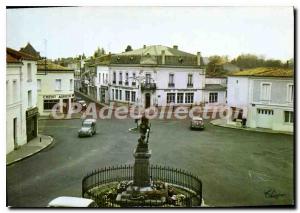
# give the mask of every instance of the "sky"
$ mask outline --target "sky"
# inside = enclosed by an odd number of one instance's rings
[[[61,8],[6,9],[6,46],[19,50],[29,42],[44,56],[52,58],[75,56],[84,53],[88,57],[99,47],[103,47],[107,52],[118,53],[123,52],[128,44],[134,49],[140,48],[144,45],[161,45],[170,46],[177,45],[180,50],[195,54],[200,51],[202,56],[221,55],[227,55],[231,59],[241,54],[249,53],[284,61],[293,57],[294,51],[294,20],[292,7],[68,7]]]

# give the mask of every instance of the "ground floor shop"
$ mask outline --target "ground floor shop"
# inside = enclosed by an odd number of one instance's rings
[[[47,95],[43,95],[39,94],[38,97],[38,106],[40,115],[45,116],[46,116],[50,115],[52,111],[54,111],[58,113],[62,113],[67,114],[74,101],[74,93],[69,93],[71,94],[59,94]]]

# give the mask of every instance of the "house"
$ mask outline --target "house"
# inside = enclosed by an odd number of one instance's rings
[[[57,104],[59,104],[59,108],[57,109],[58,113],[67,113],[73,101],[74,97],[74,70],[54,63],[48,60],[39,60],[37,70],[37,80],[38,102],[38,106],[40,115],[45,116],[49,116],[53,108]]]
[[[144,46],[142,48],[118,54],[112,55],[109,66],[109,78],[110,88],[109,97],[110,101],[118,103],[135,104],[146,108],[152,106],[164,106],[171,104],[177,106],[188,105],[186,106],[203,104],[204,100],[203,90],[205,87],[205,71],[202,64],[203,60],[199,51],[196,55],[179,50],[177,45],[170,47],[160,45]]]
[[[238,109],[243,110],[244,116],[247,120],[246,125],[252,128],[266,128],[274,130],[293,132],[294,116],[294,73],[292,69],[288,68],[269,68],[261,67],[237,72],[228,77],[228,105],[234,109]],[[231,119],[227,122],[232,123]]]
[[[89,66],[94,67],[96,74],[94,78],[94,84],[96,87],[96,99],[97,101],[102,103],[109,104],[109,70],[110,70],[109,66],[111,58],[111,54],[107,54],[109,55],[105,55],[95,58],[94,63]]]
[[[205,80],[204,97],[205,105],[208,106],[215,106],[219,105],[223,106],[226,105],[227,87],[227,77],[208,77],[206,76]]]
[[[40,52],[36,51],[30,43],[28,42],[26,46],[20,49],[19,51],[22,53],[28,54],[38,59],[41,59]]]
[[[37,117],[38,119],[37,98],[36,78],[37,66],[36,64],[38,59],[30,55],[15,50],[7,47],[6,52],[6,101],[6,152],[7,154],[20,146],[25,144],[37,136],[38,128],[38,124]]]

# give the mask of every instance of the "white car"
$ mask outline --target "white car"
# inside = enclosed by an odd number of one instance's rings
[[[97,207],[97,206],[94,200],[90,199],[77,197],[61,196],[62,197],[58,197],[49,202],[48,207],[55,207],[74,208],[91,207]]]

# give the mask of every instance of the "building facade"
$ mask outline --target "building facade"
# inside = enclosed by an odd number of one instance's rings
[[[38,119],[37,98],[36,77],[37,67],[36,63],[37,59],[34,57],[25,53],[14,50],[10,48],[7,48],[7,59],[6,82],[6,154],[21,146],[37,136],[38,130]]]
[[[109,101],[124,104],[133,104],[147,108],[151,106],[164,106],[171,104],[176,106],[189,105],[198,105],[203,104],[204,100],[203,90],[205,86],[205,71],[202,65],[202,59],[199,51],[196,55],[180,51],[176,45],[172,48],[160,45],[146,46],[142,48],[111,56],[110,64],[108,65],[109,73]]]
[[[294,81],[293,76],[294,74],[292,69],[276,68],[257,68],[255,69],[242,71],[238,72],[233,75],[228,77],[228,105],[233,108],[248,109],[244,116],[247,120],[246,126],[253,128],[266,128],[279,131],[284,131],[293,132],[294,118]],[[232,122],[230,119],[228,122]]]
[[[57,113],[68,113],[69,108],[70,108],[74,98],[74,70],[53,63],[49,61],[41,60],[39,62],[38,60],[37,77],[38,104],[38,106],[40,115],[45,116],[49,116],[53,108],[57,103],[60,106],[56,109]]]
[[[204,95],[205,105],[208,106],[225,106],[226,104],[227,96],[227,78],[225,77],[207,77],[206,75],[205,82],[205,86]]]

